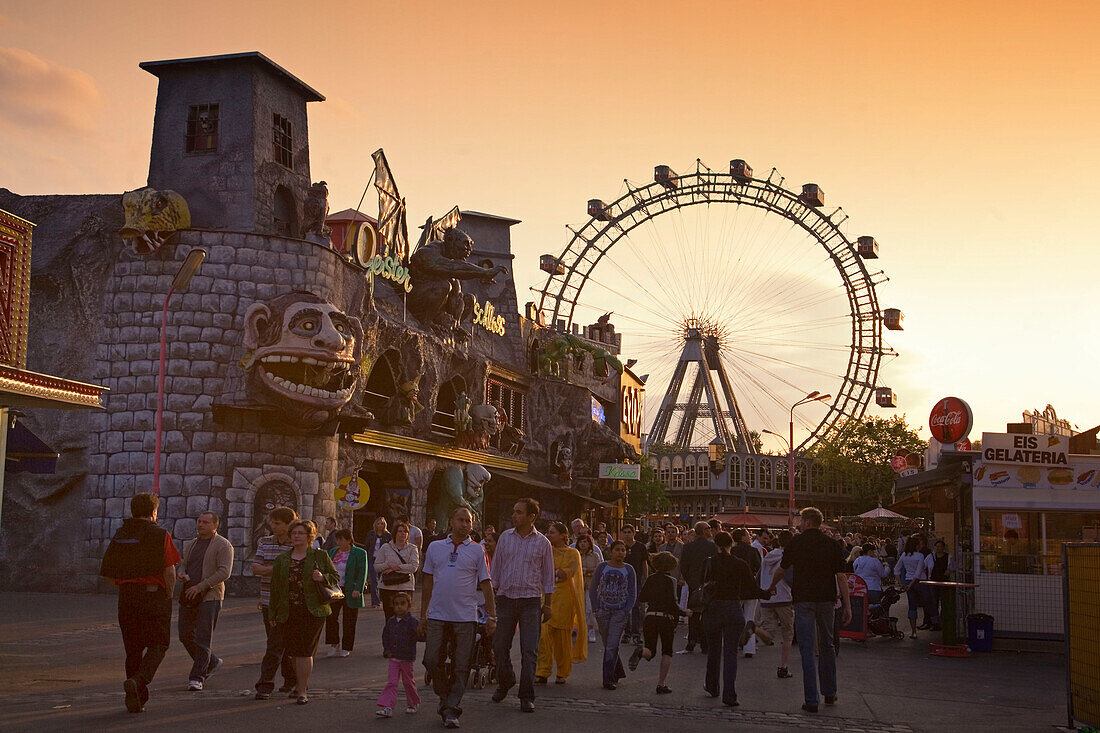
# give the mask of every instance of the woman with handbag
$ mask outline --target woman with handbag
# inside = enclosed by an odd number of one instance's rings
[[[279,555],[272,566],[270,605],[273,622],[282,625],[282,635],[286,642],[286,654],[294,659],[298,687],[289,694],[301,705],[308,704],[308,682],[313,666],[313,660],[327,616],[331,613],[329,598],[342,595],[338,587],[339,576],[327,552],[311,547],[317,529],[309,520],[298,520],[290,524],[289,533],[292,549]]]
[[[379,581],[382,605],[386,621],[394,615],[393,598],[396,594],[403,591],[411,595],[415,589],[415,573],[419,567],[420,560],[417,546],[409,540],[410,532],[408,522],[399,521],[394,525],[392,538],[377,549],[374,556],[374,564]]]
[[[340,577],[339,584],[345,596],[342,600],[333,600],[330,604],[333,613],[326,619],[325,642],[330,647],[327,657],[348,657],[354,646],[357,617],[359,609],[363,607],[365,602],[364,598],[367,562],[365,550],[352,544],[352,533],[346,529],[338,529],[333,534],[337,546],[327,551]],[[343,634],[341,638],[340,619],[343,615]]]
[[[376,554],[381,547],[392,539],[391,533],[387,529],[387,522],[384,517],[380,516],[374,520],[371,531],[367,533],[364,543],[368,560],[368,582],[371,598],[371,608],[376,610],[380,605],[379,590],[380,582]]]

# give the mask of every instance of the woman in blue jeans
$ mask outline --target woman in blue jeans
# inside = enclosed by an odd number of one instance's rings
[[[607,552],[608,561],[600,563],[594,572],[590,585],[589,596],[591,605],[604,646],[602,675],[604,689],[616,690],[617,682],[626,675],[619,653],[619,646],[637,596],[636,576],[633,567],[625,563],[627,549],[623,541],[614,541]]]
[[[723,704],[729,706],[739,706],[735,688],[739,641],[746,624],[741,605],[742,600],[771,598],[771,591],[760,588],[747,563],[731,555],[733,540],[729,532],[719,531],[713,540],[720,552],[708,559],[704,572],[704,583],[714,583],[712,599],[703,615],[703,623],[707,641],[707,664],[704,690],[710,697],[718,697],[720,677],[723,683],[721,693]]]

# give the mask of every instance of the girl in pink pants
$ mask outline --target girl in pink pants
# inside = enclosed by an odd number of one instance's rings
[[[377,714],[380,717],[392,717],[393,707],[397,700],[399,680],[403,684],[407,703],[406,714],[416,714],[420,701],[414,676],[418,627],[418,620],[410,612],[411,600],[405,592],[398,592],[393,598],[394,615],[387,621],[382,634],[383,651],[388,660],[388,681],[379,698]]]

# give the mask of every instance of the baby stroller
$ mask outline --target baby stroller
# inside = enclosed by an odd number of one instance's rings
[[[475,641],[469,664],[469,671],[466,686],[473,689],[482,689],[496,682],[496,673],[492,647],[492,636],[487,633],[483,611],[479,607],[479,620],[475,634]],[[440,670],[446,679],[454,679],[454,659],[455,641],[453,633],[449,629],[444,632],[440,650],[441,663]],[[425,671],[424,682],[426,686],[432,686],[432,676],[430,671]]]
[[[880,602],[869,606],[867,631],[869,636],[885,636],[896,640],[904,638],[904,633],[898,630],[897,625],[898,618],[890,616],[890,606],[900,600],[900,594],[896,586],[888,586],[883,589]]]

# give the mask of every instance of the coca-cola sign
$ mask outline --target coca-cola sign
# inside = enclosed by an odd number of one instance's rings
[[[934,406],[929,416],[929,426],[932,436],[941,443],[950,445],[960,442],[968,436],[973,424],[973,416],[970,406],[962,399],[955,397],[948,397],[938,401]]]

